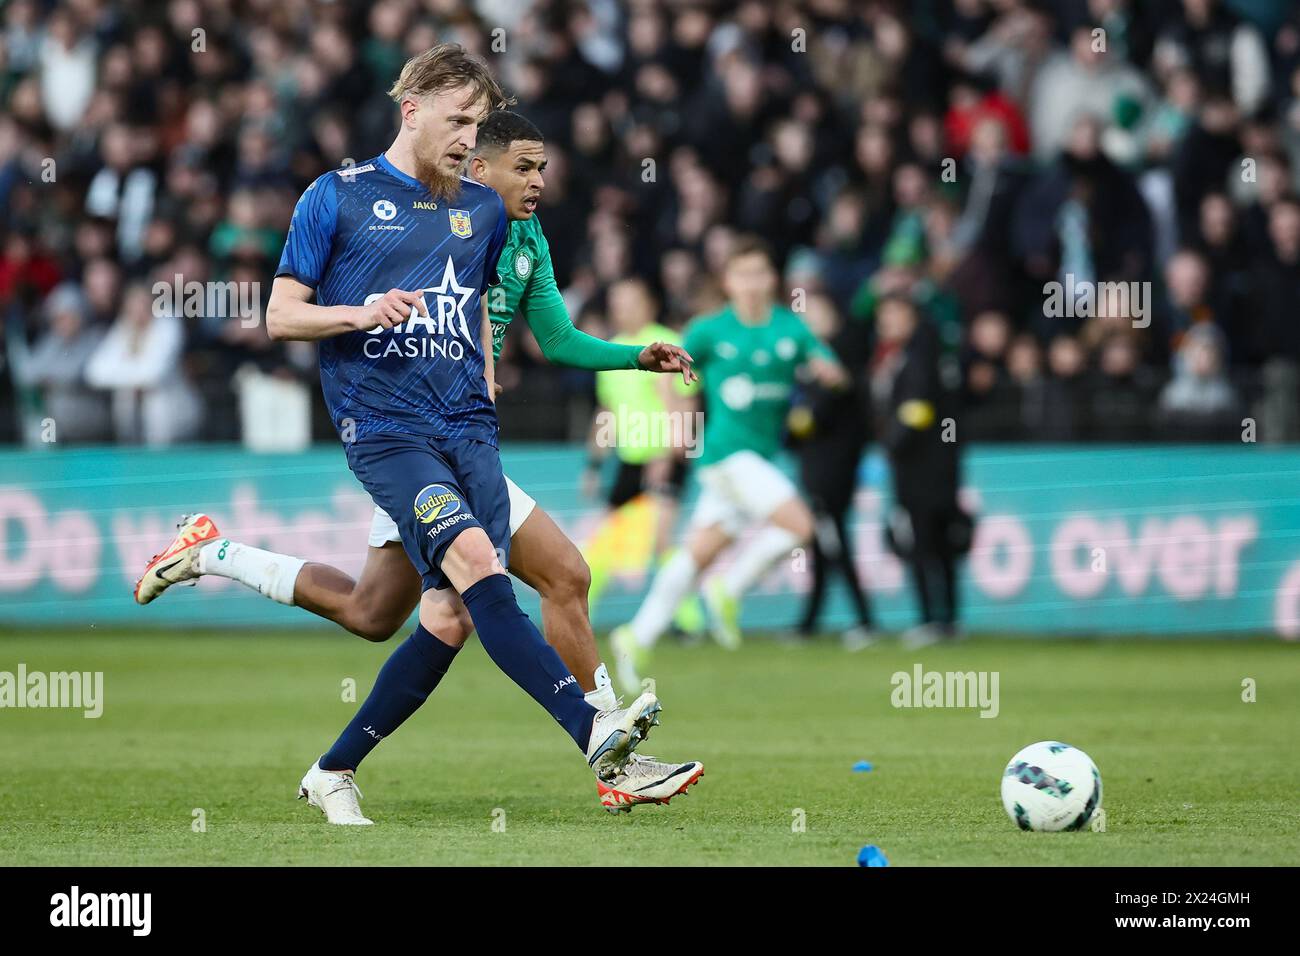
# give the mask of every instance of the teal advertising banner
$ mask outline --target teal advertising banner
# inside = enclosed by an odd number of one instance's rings
[[[964,461],[964,500],[979,516],[974,549],[961,567],[962,621],[969,631],[1041,635],[1073,633],[1191,635],[1202,633],[1265,633],[1300,639],[1300,449],[1246,446],[1093,447],[991,446],[969,450]],[[199,509],[210,514],[225,535],[260,547],[331,563],[356,576],[364,559],[371,506],[336,446],[294,455],[255,455],[234,447],[0,451],[0,626],[198,626],[238,631],[270,626],[331,626],[298,609],[276,605],[229,581],[207,577],[194,588],[177,588],[145,609],[132,602],[131,586],[149,557],[169,542],[178,514]],[[881,524],[888,507],[888,480],[881,460],[873,455],[864,460],[853,528],[858,564],[885,629],[914,624],[916,607],[901,564],[882,547]],[[569,446],[515,446],[503,450],[504,469],[581,544],[590,539],[603,516],[603,507],[577,490],[584,452]],[[806,556],[797,553],[769,575],[745,605],[745,622],[768,630],[797,622],[809,579]],[[644,567],[633,567],[616,574],[592,612],[598,629],[629,619],[648,583]],[[845,596],[836,592],[823,623],[831,630],[850,622]],[[536,611],[535,595],[518,583],[527,610]]]

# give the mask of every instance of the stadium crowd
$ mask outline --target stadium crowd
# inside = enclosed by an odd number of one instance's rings
[[[579,327],[607,338],[606,291],[620,276],[641,275],[657,290],[663,322],[674,327],[720,301],[715,276],[735,234],[755,231],[773,244],[795,303],[826,336],[847,329],[864,342],[859,370],[865,385],[889,345],[872,337],[876,301],[901,291],[940,329],[949,383],[961,392],[963,438],[1052,441],[1238,438],[1249,415],[1263,440],[1300,440],[1300,5],[1281,0],[748,0],[720,3],[662,0],[168,0],[9,0],[0,14],[0,308],[5,330],[0,370],[0,441],[40,442],[43,422],[54,421],[60,442],[234,440],[256,419],[274,417],[278,384],[313,395],[316,437],[325,437],[311,344],[270,342],[253,312],[236,314],[229,302],[159,308],[154,282],[259,284],[265,302],[295,199],[319,172],[380,153],[392,139],[396,111],[384,94],[405,58],[443,39],[482,53],[548,140],[550,160],[541,211],[561,288]],[[507,437],[577,438],[587,429],[593,376],[545,366],[532,339],[513,326],[499,373]],[[1134,283],[1131,296],[1088,310],[1049,308],[1047,284]]]

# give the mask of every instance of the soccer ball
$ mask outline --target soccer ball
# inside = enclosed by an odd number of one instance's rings
[[[1008,815],[1022,830],[1045,831],[1077,830],[1086,827],[1102,800],[1102,781],[1096,766],[1086,753],[1069,745],[1054,741],[1043,741],[1029,745],[1014,755],[1004,771],[1001,783],[1002,802]]]

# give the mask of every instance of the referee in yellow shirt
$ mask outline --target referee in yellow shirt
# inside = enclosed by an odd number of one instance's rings
[[[687,452],[700,441],[693,429],[694,416],[687,412],[679,390],[663,377],[646,375],[634,370],[598,371],[596,378],[597,411],[585,484],[592,487],[607,451],[612,447],[620,463],[606,500],[614,511],[646,492],[656,498],[659,506],[654,554],[657,560],[670,539],[685,479]],[[616,334],[610,342],[625,345],[646,344],[657,341],[680,345],[680,334],[656,322],[657,301],[644,281],[636,277],[619,280],[608,291],[608,312]]]

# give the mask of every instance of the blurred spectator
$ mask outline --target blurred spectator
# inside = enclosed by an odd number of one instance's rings
[[[1212,87],[1230,95],[1240,111],[1249,115],[1261,105],[1269,93],[1270,81],[1268,51],[1258,30],[1218,0],[1181,0],[1181,10],[1168,11],[1174,14],[1164,24],[1156,41],[1155,60],[1162,67],[1191,67]]]
[[[17,385],[37,389],[39,404],[35,411],[39,417],[53,419],[55,440],[61,442],[95,442],[110,439],[111,429],[107,407],[102,397],[86,384],[85,375],[87,363],[98,348],[102,337],[98,330],[86,327],[87,303],[75,284],[65,283],[57,287],[46,300],[45,311],[48,316],[49,329],[38,341],[35,347],[16,367]]]
[[[1037,72],[1030,94],[1030,126],[1035,154],[1042,161],[1050,160],[1064,148],[1083,119],[1089,118],[1106,125],[1119,114],[1122,124],[1124,115],[1149,108],[1153,95],[1149,83],[1136,68],[1106,49],[1107,35],[1094,35],[1095,26],[1081,24],[1070,33],[1068,49],[1052,54]]]
[[[809,297],[804,319],[817,337],[830,345],[850,375],[850,387],[831,390],[815,384],[806,386],[790,411],[789,428],[799,462],[800,478],[814,511],[815,529],[812,541],[813,577],[799,631],[805,638],[815,635],[833,572],[839,572],[848,588],[856,616],[856,626],[843,634],[842,640],[850,650],[865,646],[873,640],[873,620],[869,600],[859,579],[848,519],[858,482],[858,469],[868,437],[866,412],[869,404],[866,376],[868,354],[865,335],[859,325],[843,325],[833,302],[822,294]]]
[[[1272,443],[1300,441],[1300,364],[1276,358],[1265,363],[1262,369],[1262,394],[1252,411],[1258,422],[1258,440]]]
[[[1006,141],[1014,154],[1022,156],[1029,152],[1029,134],[1024,118],[1015,102],[985,76],[960,77],[950,88],[949,107],[944,123],[947,140],[954,154],[960,157],[964,155],[971,144],[975,129],[984,124],[992,124],[999,129],[1002,140]]]
[[[1224,372],[1223,337],[1213,326],[1202,324],[1191,329],[1183,338],[1174,362],[1175,375],[1159,396],[1159,407],[1165,436],[1187,441],[1222,440],[1238,437],[1241,426],[1241,403]]]
[[[1046,403],[1046,377],[1043,365],[1043,353],[1038,341],[1033,335],[1022,334],[1010,343],[1006,355],[1006,370],[1016,401],[1015,416],[1012,427],[1014,438],[1035,438],[1043,435]]]
[[[1170,351],[1176,348],[1181,337],[1197,323],[1217,324],[1222,322],[1211,299],[1209,264],[1198,252],[1185,249],[1176,253],[1166,264],[1164,277],[1168,303],[1161,322],[1161,332],[1166,336]]]
[[[60,274],[57,263],[43,251],[30,232],[15,230],[8,234],[0,251],[0,309],[11,307],[33,307],[57,286]]]
[[[1288,198],[1278,202],[1270,209],[1268,225],[1270,243],[1266,253],[1258,260],[1252,273],[1251,286],[1254,294],[1251,312],[1254,335],[1252,356],[1258,360],[1277,358],[1295,362],[1300,360],[1300,322],[1296,322],[1296,305],[1300,300],[1300,200]]]
[[[941,379],[938,340],[934,325],[923,321],[915,305],[902,296],[885,296],[878,307],[879,341],[872,365],[871,386],[877,412],[879,440],[887,453],[896,505],[888,520],[888,542],[901,559],[907,562],[920,613],[920,624],[903,635],[904,643],[915,647],[957,637],[956,561],[969,548],[971,523],[956,501],[960,478],[958,435],[952,432],[952,396]]]
[[[1013,249],[1034,282],[1058,281],[1064,284],[1139,280],[1145,277],[1150,263],[1152,240],[1150,214],[1131,177],[1100,153],[1101,123],[1093,116],[1083,116],[1070,128],[1068,145],[1058,161],[1035,178],[1020,197],[1012,229]],[[1062,331],[1056,321],[1046,323],[1045,335]]]
[[[1087,357],[1079,341],[1073,336],[1062,334],[1052,339],[1048,351],[1048,368],[1050,375],[1042,391],[1043,411],[1035,439],[1052,442],[1067,442],[1085,439],[1088,429],[1087,383],[1086,379]]]
[[[156,175],[147,164],[148,156],[140,141],[141,134],[122,124],[113,124],[104,133],[102,147],[104,164],[91,181],[86,196],[85,210],[87,215],[114,220],[118,223],[117,238],[119,251],[126,260],[133,260],[141,254],[145,229],[152,212],[157,184]]]
[[[1125,330],[1106,335],[1098,349],[1097,380],[1091,389],[1090,428],[1089,437],[1096,440],[1113,442],[1149,440],[1152,436],[1150,432],[1150,413],[1156,390],[1156,383],[1141,363],[1141,352],[1135,335]]]
[[[50,15],[39,50],[40,89],[47,119],[54,128],[62,132],[70,130],[80,120],[94,90],[96,70],[96,45],[67,8],[58,8]]]
[[[964,357],[965,405],[964,425],[967,440],[1006,441],[1021,437],[1019,394],[1006,365],[1012,328],[1006,315],[996,311],[986,311],[977,315],[970,325]]]
[[[180,319],[169,313],[155,315],[151,290],[143,283],[129,286],[123,297],[122,312],[87,362],[86,380],[93,387],[111,390],[114,433],[119,442],[165,445],[193,438],[199,428],[200,404],[180,365],[184,335]]]

